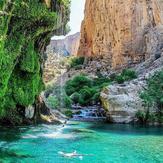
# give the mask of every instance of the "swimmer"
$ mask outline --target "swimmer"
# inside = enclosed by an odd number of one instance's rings
[[[90,154],[79,154],[75,151],[71,153],[65,153],[61,151],[57,153],[63,156],[63,157],[72,158],[79,157],[82,161],[83,157],[84,156],[93,156]]]

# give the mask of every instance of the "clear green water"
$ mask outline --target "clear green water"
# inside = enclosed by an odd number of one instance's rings
[[[146,127],[127,125],[111,125],[107,124],[85,123],[72,122],[64,127],[52,125],[44,125],[33,127],[28,127],[12,129],[0,128],[0,162],[5,163],[9,162],[14,163],[70,163],[136,163],[163,163],[163,128],[158,128]],[[57,153],[60,151],[69,152],[73,152],[75,149],[78,153],[87,154],[93,154],[93,156],[84,156],[82,161],[78,158],[68,159],[69,158],[64,158]]]

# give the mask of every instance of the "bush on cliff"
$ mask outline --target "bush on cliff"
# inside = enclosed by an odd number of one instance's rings
[[[121,84],[125,82],[126,81],[131,80],[137,78],[137,75],[135,71],[133,70],[128,69],[124,69],[121,74],[120,74],[116,76],[115,77],[114,79],[117,83]]]
[[[148,108],[152,106],[155,107],[155,105],[158,109],[157,112],[158,116],[162,117],[163,115],[163,70],[158,72],[157,72],[151,77],[147,80],[147,89],[144,90],[140,95],[140,97],[143,101],[145,106]]]
[[[73,57],[70,61],[70,67],[73,68],[80,69],[81,67],[82,64],[83,66],[85,58],[83,57]]]
[[[69,94],[69,96],[76,92],[78,92],[85,86],[91,87],[92,83],[92,80],[89,78],[83,75],[79,75],[73,78],[73,79],[68,81],[65,86],[65,90],[68,96]]]

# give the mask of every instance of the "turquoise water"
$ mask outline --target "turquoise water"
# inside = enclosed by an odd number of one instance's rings
[[[105,124],[69,122],[69,124],[63,127],[62,126],[48,125],[42,125],[34,127],[24,127],[12,129],[6,128],[0,128],[0,162],[5,163],[9,162],[14,163],[70,163],[139,163],[163,163],[163,128],[155,127],[146,127],[127,125],[115,125]],[[73,152],[75,149],[77,153],[86,154],[92,154],[89,156],[84,156],[82,160],[82,158],[64,158],[57,153],[60,151],[69,152]]]

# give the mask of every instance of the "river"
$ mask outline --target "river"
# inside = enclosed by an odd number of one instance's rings
[[[12,128],[0,128],[0,162],[5,163],[63,163],[107,163],[163,163],[163,128],[159,127],[149,127],[126,125],[122,125],[99,123],[69,122],[66,126],[48,125],[43,125],[26,127]],[[91,154],[86,156],[74,158],[64,158],[57,152],[61,151],[69,153],[75,151],[81,154]]]

